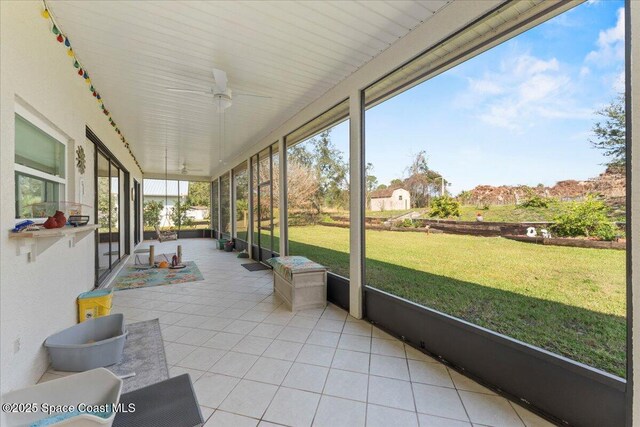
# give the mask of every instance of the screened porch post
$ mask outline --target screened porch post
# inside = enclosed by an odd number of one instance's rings
[[[358,90],[351,94],[349,99],[350,137],[350,153],[349,157],[350,169],[349,191],[350,197],[350,293],[349,306],[351,316],[361,320],[363,316],[363,300],[364,254],[364,234],[363,230],[365,206],[364,176],[365,170],[364,164],[362,92]]]
[[[247,251],[250,257],[252,253],[253,235],[253,196],[252,192],[253,180],[253,173],[251,160],[251,156],[249,156],[246,161],[247,169],[247,175],[248,179],[247,186],[248,195],[247,200],[248,200],[247,221],[247,235],[246,239],[247,243]]]
[[[287,190],[286,185],[287,181],[286,170],[286,141],[284,137],[280,137],[278,141],[279,159],[279,181],[278,185],[279,193],[279,223],[280,229],[279,246],[278,250],[280,255],[284,256],[288,254],[288,237],[287,214]]]
[[[640,234],[640,194],[638,190],[640,186],[640,134],[640,107],[638,103],[640,99],[640,3],[636,1],[626,1],[626,31],[625,36],[627,45],[626,60],[626,123],[627,129],[626,140],[628,152],[627,160],[629,164],[628,173],[631,177],[629,194],[631,209],[627,209],[631,226],[631,230],[629,234],[631,249],[631,261],[626,274],[631,275],[631,285],[628,289],[628,310],[627,315],[631,317],[631,338],[628,342],[629,369],[627,378],[631,378],[631,391],[626,394],[633,400],[627,407],[631,409],[631,414],[627,416],[627,425],[640,425],[640,419],[640,366],[640,318],[639,310],[640,306],[639,275],[633,273],[640,272],[640,253],[637,241]]]

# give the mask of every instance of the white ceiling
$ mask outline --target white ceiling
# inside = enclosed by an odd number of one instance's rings
[[[86,68],[115,120],[130,144],[145,174],[164,174],[165,146],[168,151],[168,174],[178,174],[185,161],[191,175],[208,175],[220,162],[220,116],[215,111],[212,96],[169,92],[169,87],[209,90],[213,84],[212,67],[227,71],[230,88],[234,91],[233,105],[224,113],[225,128],[222,157],[225,162],[257,142],[289,118],[383,51],[446,5],[449,0],[405,1],[190,1],[59,1],[48,3],[63,32],[69,36],[77,56]],[[273,97],[269,99],[238,96],[236,92],[248,92]]]

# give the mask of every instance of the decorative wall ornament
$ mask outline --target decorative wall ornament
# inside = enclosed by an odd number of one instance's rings
[[[76,150],[76,165],[81,175],[85,173],[86,165],[86,159],[84,149],[82,146],[78,146]]]
[[[44,19],[48,20],[51,26],[51,31],[58,42],[64,45],[68,56],[72,59],[74,68],[78,70],[77,74],[83,78],[89,90],[95,99],[122,142],[140,171],[142,173],[142,168],[131,150],[129,144],[109,112],[105,106],[103,99],[93,84],[86,69],[81,63],[72,47],[69,39],[56,22],[47,4],[47,0],[42,0],[43,8],[41,14]]]

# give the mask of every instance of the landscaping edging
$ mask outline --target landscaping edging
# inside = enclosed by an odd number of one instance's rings
[[[501,237],[503,237],[507,239],[536,244],[560,246],[586,248],[607,249],[626,250],[626,242],[614,241],[603,241],[582,239],[564,238],[553,238],[533,237],[510,235],[506,235]]]

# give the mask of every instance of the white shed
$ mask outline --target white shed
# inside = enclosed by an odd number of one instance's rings
[[[370,195],[370,211],[407,210],[411,207],[410,192],[402,188],[390,188],[373,191]]]

